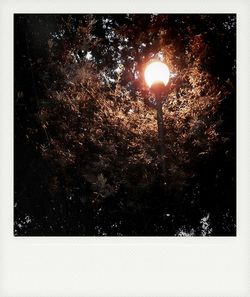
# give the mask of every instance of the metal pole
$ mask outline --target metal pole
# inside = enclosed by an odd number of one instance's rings
[[[158,134],[160,146],[160,150],[162,167],[162,172],[164,179],[166,176],[166,172],[165,155],[165,150],[164,135],[165,137],[164,128],[163,114],[162,107],[162,100],[159,99],[162,99],[158,97],[157,100],[157,118],[158,130]]]

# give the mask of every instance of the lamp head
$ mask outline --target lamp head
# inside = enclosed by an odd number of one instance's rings
[[[154,62],[149,63],[146,67],[144,74],[147,85],[151,88],[153,87],[154,89],[158,86],[162,85],[166,86],[168,84],[170,73],[168,66],[162,62],[158,61],[154,61]]]

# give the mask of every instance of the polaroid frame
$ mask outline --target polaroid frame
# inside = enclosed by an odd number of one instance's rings
[[[250,74],[250,2],[242,0],[234,1],[219,0],[215,1],[182,0],[128,1],[102,0],[82,1],[46,1],[17,1],[4,1],[0,6],[1,60],[1,107],[0,112],[1,150],[0,189],[1,193],[0,218],[0,297],[37,297],[48,296],[52,297],[103,296],[135,297],[166,296],[230,296],[245,297],[250,296],[250,221],[249,217],[250,209],[249,195],[250,161],[249,155],[250,147],[250,101],[248,97],[248,89]],[[237,237],[231,237],[135,237],[131,238],[123,237],[18,237],[13,237],[13,37],[13,13],[112,13],[237,13]]]

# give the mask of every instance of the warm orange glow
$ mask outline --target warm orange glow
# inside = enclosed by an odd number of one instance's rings
[[[157,61],[150,63],[146,68],[144,74],[146,83],[150,88],[154,83],[158,82],[161,82],[166,86],[169,80],[170,72],[168,66],[162,62],[158,61]]]

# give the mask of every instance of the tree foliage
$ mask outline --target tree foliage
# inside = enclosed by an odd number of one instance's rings
[[[15,15],[15,235],[227,235],[235,235],[235,157],[235,135],[236,131],[235,108],[235,82],[236,60],[235,49],[236,15],[123,15]],[[154,95],[150,93],[143,79],[143,70],[147,62],[154,58],[160,59],[169,65],[171,76],[163,107],[167,172],[162,178]]]

